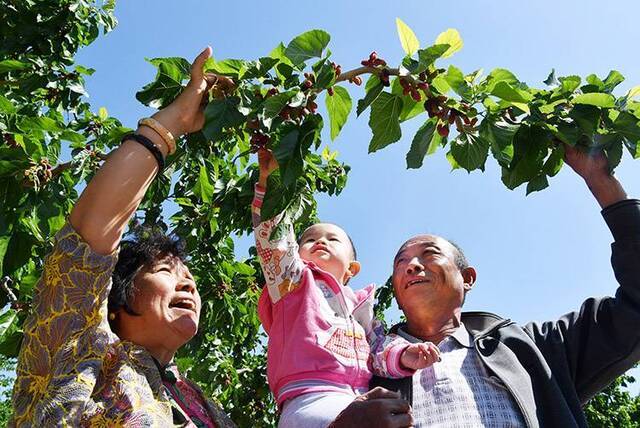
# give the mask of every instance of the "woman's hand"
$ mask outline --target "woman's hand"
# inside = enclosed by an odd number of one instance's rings
[[[196,58],[191,67],[191,76],[185,90],[169,105],[152,116],[163,125],[177,138],[184,134],[198,131],[204,126],[204,108],[208,100],[208,93],[214,86],[222,92],[231,91],[235,86],[234,82],[226,77],[204,72],[204,66],[211,53],[211,47],[206,47]]]

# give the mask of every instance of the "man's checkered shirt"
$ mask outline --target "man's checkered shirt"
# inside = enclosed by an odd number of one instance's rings
[[[462,324],[452,335],[447,337],[438,345],[441,355],[441,361],[428,368],[418,371],[413,377],[413,416],[416,427],[462,427],[466,428],[485,427],[525,427],[523,416],[511,394],[498,378],[490,374],[484,366],[473,345],[472,338]],[[420,340],[399,329],[397,334],[412,342],[420,342]]]

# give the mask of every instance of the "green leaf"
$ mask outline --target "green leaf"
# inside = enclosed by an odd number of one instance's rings
[[[283,185],[288,187],[296,183],[297,178],[301,176],[303,172],[303,166],[304,162],[299,137],[299,130],[294,128],[283,137],[274,151],[274,155],[280,168],[280,173]]]
[[[484,170],[484,166],[488,155],[489,145],[488,140],[483,139],[471,134],[463,133],[450,143],[452,157],[453,156],[459,166],[470,172],[476,169]]]
[[[419,168],[422,166],[425,156],[435,153],[443,138],[436,132],[434,132],[436,128],[437,118],[434,117],[426,121],[418,130],[412,141],[411,147],[406,157],[407,168]]]
[[[271,57],[262,57],[255,61],[246,64],[246,70],[243,75],[243,79],[247,79],[260,78],[267,76],[269,71],[277,64],[278,64],[279,60]]]
[[[543,166],[543,172],[548,176],[552,177],[556,175],[562,167],[564,163],[564,157],[565,153],[564,146],[565,145],[559,144],[552,149],[551,153],[546,160]]]
[[[500,81],[496,83],[491,92],[491,94],[499,98],[509,102],[518,103],[527,103],[531,101],[532,97],[529,93],[520,89],[516,88],[507,82],[505,81]]]
[[[505,82],[513,86],[518,86],[519,82],[515,75],[511,71],[504,69],[500,68],[496,68],[490,72],[486,79],[487,84],[486,91],[490,93],[498,82]]]
[[[334,86],[333,89],[334,92],[332,97],[327,94],[325,100],[326,106],[330,121],[330,135],[332,140],[336,140],[335,139],[346,122],[352,107],[352,100],[347,90],[341,86]]]
[[[532,127],[525,125],[521,125],[514,137],[514,155],[511,164],[507,167],[503,167],[502,180],[505,185],[510,189],[514,189],[524,183],[532,180],[541,173],[544,159],[547,153],[547,148],[550,141],[550,137],[547,132],[538,127]]]
[[[623,151],[623,142],[621,138],[618,138],[613,141],[606,147],[603,148],[608,164],[609,173],[612,173],[619,164],[621,160]],[[635,158],[639,157],[640,153],[636,150],[637,156],[633,157]]]
[[[237,126],[243,123],[246,117],[238,111],[239,98],[235,97],[229,97],[222,99],[215,99],[210,102],[205,109],[205,124],[202,131],[206,138],[215,141],[221,138],[223,129]]]
[[[246,61],[238,59],[223,59],[225,60],[217,61],[213,60],[208,63],[206,67],[206,72],[212,72],[218,74],[228,76],[237,79],[241,79],[243,78],[248,65]]]
[[[413,99],[412,97],[403,95],[403,89],[400,83],[400,79],[396,78],[391,85],[392,89],[392,94],[396,95],[402,98],[403,102],[403,106],[399,118],[400,122],[403,122],[412,118],[425,111],[423,101],[419,102]]]
[[[635,97],[640,96],[640,85],[639,85],[630,89],[626,96],[629,99],[631,99]]]
[[[599,108],[589,105],[577,104],[569,113],[569,117],[573,119],[580,128],[583,133],[590,139],[597,129],[601,116],[601,111]]]
[[[335,84],[336,76],[335,71],[332,66],[330,62],[324,61],[323,65],[321,66],[316,75],[315,87],[319,89],[325,89],[334,85]]]
[[[625,80],[624,76],[619,72],[615,70],[611,70],[603,82],[604,86],[604,92],[610,93],[621,83]]]
[[[141,90],[136,93],[136,99],[142,103],[150,107],[159,109],[165,107],[173,101],[182,91],[182,82],[190,77],[190,63],[183,58],[173,58],[163,58],[147,59],[147,61],[157,67],[157,73],[154,81],[144,86]]]
[[[109,115],[107,109],[104,107],[100,107],[99,110],[98,114],[99,118],[103,121],[107,119]]]
[[[371,75],[371,76],[367,81],[365,88],[366,93],[364,98],[358,101],[357,106],[356,112],[358,116],[367,109],[383,90],[384,86],[379,78],[375,75]]]
[[[214,192],[214,186],[211,184],[206,167],[204,165],[200,165],[199,174],[198,178],[194,187],[193,191],[196,196],[200,197],[203,202],[207,204],[211,202]]]
[[[386,146],[399,140],[401,136],[401,132],[399,120],[400,113],[402,110],[403,101],[401,97],[385,92],[381,92],[372,105],[369,122],[369,126],[374,134],[369,145],[369,153],[372,153]]]
[[[530,180],[527,186],[526,191],[526,195],[542,190],[548,187],[549,185],[547,177],[544,175],[539,175]]]
[[[310,58],[317,57],[321,57],[323,52],[330,40],[330,35],[326,32],[322,30],[311,30],[299,35],[290,42],[285,51],[286,57],[290,59],[293,64],[298,67]]]
[[[295,90],[280,93],[272,96],[266,99],[263,103],[264,113],[265,117],[270,118],[276,117],[295,95],[297,95],[299,91]]]
[[[438,75],[433,79],[431,83],[431,87],[436,89],[440,94],[445,94],[451,89],[445,77],[446,75],[443,73]]]
[[[624,142],[634,159],[640,157],[640,152],[638,149],[640,146],[640,121],[633,115],[627,112],[620,112],[613,124],[614,129],[622,136],[624,137]]]
[[[16,111],[16,109],[11,101],[5,97],[1,95],[0,96],[0,111],[5,112],[3,113],[14,114]]]
[[[0,278],[4,275],[3,268],[3,261],[5,256],[11,239],[11,235],[10,233],[11,229],[7,230],[5,230],[5,234],[1,235],[0,236]]]
[[[261,210],[262,221],[269,220],[287,209],[296,194],[296,186],[283,186],[278,170],[277,170],[269,176],[267,189]]]
[[[577,123],[563,122],[559,123],[555,129],[551,129],[554,134],[558,139],[567,144],[571,146],[575,146],[583,134],[583,130],[579,127]]]
[[[451,149],[448,153],[447,151],[446,157],[452,168],[452,171],[458,169],[460,169],[460,167],[454,157],[451,151]]]
[[[0,62],[0,74],[12,71],[18,71],[23,70],[29,68],[29,64],[24,62],[19,61],[17,60],[7,59]]]
[[[403,49],[408,55],[412,55],[419,49],[420,45],[419,41],[415,34],[407,24],[403,22],[400,18],[396,18],[396,23],[398,35],[400,39]]]
[[[448,84],[452,90],[463,98],[463,99],[468,100],[472,97],[472,90],[465,78],[465,77],[461,70],[452,65],[450,65],[447,71],[445,78]]]
[[[20,129],[26,132],[34,131],[38,131],[56,133],[61,132],[65,129],[64,125],[63,125],[52,119],[48,117],[26,117],[20,122],[19,127]]]
[[[279,43],[269,54],[269,57],[276,59],[280,62],[291,66],[293,65],[290,60],[286,55],[285,52],[286,52],[286,48],[283,43]]]
[[[81,134],[67,129],[61,132],[60,137],[61,140],[68,141],[75,144],[81,144],[85,142],[86,141],[86,137],[85,136]]]
[[[543,81],[544,84],[548,86],[553,86],[558,84],[559,82],[555,75],[555,69],[552,69],[550,73],[547,78]]]
[[[0,315],[0,342],[3,342],[7,335],[10,329],[17,320],[17,311],[13,309],[8,309]]]
[[[507,166],[511,161],[513,157],[513,139],[520,125],[510,124],[503,120],[496,122],[492,117],[487,117],[480,123],[479,135],[481,139],[488,141],[490,146],[493,157],[497,160],[500,165]]]
[[[579,104],[590,105],[603,108],[611,108],[615,107],[615,99],[612,95],[604,93],[589,93],[577,95],[571,100],[575,104]]]
[[[558,91],[562,93],[573,93],[580,85],[582,79],[578,76],[568,76],[559,78],[560,84]]]
[[[456,52],[462,49],[463,45],[463,41],[458,31],[454,29],[448,29],[437,36],[435,41],[435,45],[442,44],[450,45],[446,52],[441,56],[444,58],[448,57]]]

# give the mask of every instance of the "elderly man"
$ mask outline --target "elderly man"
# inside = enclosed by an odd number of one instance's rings
[[[461,311],[465,296],[475,283],[476,273],[457,246],[439,236],[427,235],[415,236],[403,244],[394,260],[393,283],[396,298],[408,322],[394,326],[392,332],[413,342],[433,342],[439,346],[441,361],[407,378],[396,380],[374,379],[373,383],[397,391],[412,404],[412,413],[416,426],[568,427],[588,425],[581,407],[594,395],[640,360],[640,200],[628,199],[620,183],[608,173],[607,162],[601,153],[588,155],[572,147],[566,147],[566,162],[583,178],[603,210],[602,214],[614,237],[612,260],[613,268],[620,286],[613,297],[589,298],[578,310],[553,321],[520,325],[490,313]]]

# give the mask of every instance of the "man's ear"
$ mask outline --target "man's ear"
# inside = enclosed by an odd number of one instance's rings
[[[355,261],[350,262],[348,269],[348,272],[351,274],[348,276],[353,277],[355,276],[360,272],[361,268],[361,264],[357,261],[353,260]]]
[[[477,273],[474,267],[466,267],[461,273],[463,277],[464,284],[463,285],[465,292],[465,293],[471,290],[475,284],[477,276]]]

